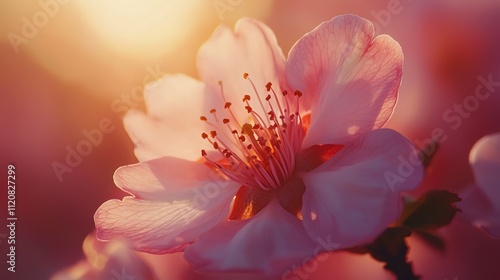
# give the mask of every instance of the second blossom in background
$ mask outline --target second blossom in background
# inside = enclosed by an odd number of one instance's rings
[[[462,195],[463,199],[463,216],[478,227],[482,229],[491,236],[500,239],[500,133],[497,133],[485,136],[476,142],[470,152],[469,161],[473,171],[475,179],[475,183],[468,188]]]

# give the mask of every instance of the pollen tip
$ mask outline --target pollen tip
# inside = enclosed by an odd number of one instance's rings
[[[210,134],[212,138],[215,138],[217,136],[217,132],[215,131],[210,131]]]
[[[211,114],[216,113],[216,109],[214,108],[210,110],[210,113],[213,113]]]
[[[266,97],[266,101],[269,101],[271,99],[271,95],[267,95]]]
[[[271,89],[272,83],[270,82],[269,81],[266,85],[267,92],[268,91],[272,90]]]
[[[245,72],[243,75],[243,78],[246,79],[248,78],[249,74]]]
[[[208,134],[206,133],[202,133],[201,136],[203,139],[207,139],[208,138]]]
[[[229,107],[233,104],[230,102],[226,102],[224,108],[226,109],[231,108]]]
[[[302,96],[302,92],[298,90],[295,90],[294,95],[298,97],[301,97]]]
[[[203,121],[207,121],[207,118],[204,116],[200,116],[200,120]]]
[[[218,85],[222,85],[222,81],[220,79],[218,82]]]
[[[244,125],[243,123],[242,130],[242,134],[246,134],[252,136],[253,134],[253,126],[251,124],[247,123],[245,123]]]
[[[201,152],[202,157],[206,157],[207,155],[206,151],[202,149]]]
[[[226,124],[230,122],[230,120],[226,118],[224,118],[223,121],[224,124]]]
[[[282,92],[283,96],[286,96],[288,94],[287,90],[283,90]]]

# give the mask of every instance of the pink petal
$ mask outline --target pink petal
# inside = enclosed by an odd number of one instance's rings
[[[486,196],[492,203],[497,211],[500,213],[500,133],[489,135],[478,140],[471,150],[469,158],[469,161],[473,170],[477,185]]]
[[[171,157],[165,157],[157,159],[121,167],[116,170],[114,176],[114,182],[120,189],[133,195],[137,198],[152,200],[168,200],[177,195],[190,195],[197,193],[215,190],[234,189],[234,194],[238,191],[239,185],[220,176],[218,172],[209,167],[205,164]],[[199,204],[206,204],[203,199]]]
[[[463,200],[459,202],[458,206],[462,211],[459,216],[460,217],[468,221],[473,223],[478,220],[482,218],[486,217],[492,213],[494,209],[492,202],[484,193],[480,188],[475,185],[471,185],[464,190],[460,194],[460,198]]]
[[[202,83],[187,76],[178,74],[179,75],[167,75],[155,82],[145,87],[145,100],[148,113],[147,114],[134,110],[129,111],[124,118],[124,125],[136,147],[135,153],[140,162],[168,155],[193,160],[200,159],[200,149],[205,148],[206,142],[199,136],[204,130],[204,125],[199,118],[202,114],[204,87]]]
[[[210,169],[202,164],[173,158],[164,158],[121,168],[116,172],[115,181],[120,188],[137,196],[135,197],[126,197],[122,200],[109,200],[98,209],[94,217],[98,238],[102,240],[110,240],[116,238],[123,238],[129,241],[134,249],[152,253],[168,253],[181,251],[206,231],[227,218],[232,199],[238,189],[239,185],[216,177]]]
[[[360,245],[370,242],[391,223],[398,218],[401,212],[401,206],[400,191],[415,188],[423,177],[423,168],[413,145],[405,138],[396,132],[388,129],[372,131],[360,138],[356,142],[346,146],[328,161],[313,171],[300,174],[307,188],[303,198],[302,212],[306,229],[311,238],[322,237],[331,235],[334,242],[340,243],[342,248]]]
[[[500,238],[500,211],[494,209],[494,201],[491,201],[479,187],[475,185],[471,185],[459,195],[462,199],[458,207],[462,210],[460,217],[486,232],[489,235],[494,238]]]
[[[301,222],[294,216],[285,211],[275,199],[270,204],[255,216],[248,220],[230,221],[222,223],[211,230],[201,237],[199,241],[188,247],[185,252],[185,258],[199,270],[209,272],[215,271],[234,272],[258,272],[268,274],[282,273],[291,268],[294,264],[301,265],[305,259],[311,260],[322,248],[315,245],[308,237]]]
[[[387,35],[381,35],[374,38],[374,27],[369,21],[353,15],[337,16],[328,22],[324,22],[297,42],[290,52],[286,68],[287,80],[292,89],[297,89],[303,92],[303,103],[305,108],[311,108],[311,125],[304,141],[304,148],[317,144],[342,144],[346,143],[355,136],[383,127],[390,117],[396,103],[402,72],[403,55],[399,44]]]
[[[500,218],[498,218],[500,214],[500,213],[496,213],[496,216],[492,219],[486,222],[484,222],[480,225],[483,230],[491,237],[493,238],[500,239]]]
[[[222,106],[226,103],[222,98],[219,81],[223,81],[224,93],[227,101],[231,102],[238,109],[234,111],[238,118],[248,117],[242,99],[245,94],[250,94],[252,98],[251,103],[255,110],[259,111],[258,100],[254,94],[254,90],[249,81],[243,78],[243,73],[248,73],[263,99],[267,94],[265,86],[268,82],[272,82],[275,89],[279,90],[279,83],[284,73],[284,56],[271,29],[264,24],[254,19],[243,18],[236,23],[234,32],[225,26],[219,27],[208,41],[200,48],[197,59],[198,70],[202,79],[214,93],[212,96],[207,96],[207,113],[210,108],[216,108],[219,113],[223,112]]]

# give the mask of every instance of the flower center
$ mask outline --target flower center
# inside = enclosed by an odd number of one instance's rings
[[[209,126],[213,128],[209,133],[202,133],[202,138],[207,140],[219,155],[216,160],[204,150],[201,151],[203,157],[212,164],[222,173],[230,179],[246,187],[257,188],[268,191],[280,188],[291,178],[295,168],[296,157],[301,148],[301,144],[304,134],[301,116],[299,114],[299,102],[302,95],[301,91],[295,91],[292,97],[285,90],[280,94],[276,93],[269,81],[266,86],[266,97],[262,99],[259,92],[247,73],[242,76],[250,83],[254,91],[254,99],[246,93],[242,99],[247,116],[244,121],[238,120],[231,107],[232,103],[225,99],[222,82],[219,82],[223,99],[225,103],[224,108],[227,112],[227,118],[220,119],[215,109],[209,110],[212,116],[210,120],[206,116],[201,116],[200,120],[207,122]],[[256,99],[261,110],[255,112],[252,101]],[[294,98],[296,104],[290,104]],[[295,105],[292,111],[291,105]]]

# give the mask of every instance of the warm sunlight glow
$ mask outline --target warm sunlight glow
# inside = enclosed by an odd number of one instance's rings
[[[199,6],[199,0],[191,1],[167,0],[148,0],[144,1],[126,0],[108,0],[104,1],[96,0],[78,1],[78,3],[85,17],[96,31],[98,31],[108,43],[118,51],[126,54],[155,55],[166,52],[175,48],[180,41],[192,27],[192,19],[197,17],[193,15],[197,6]]]

